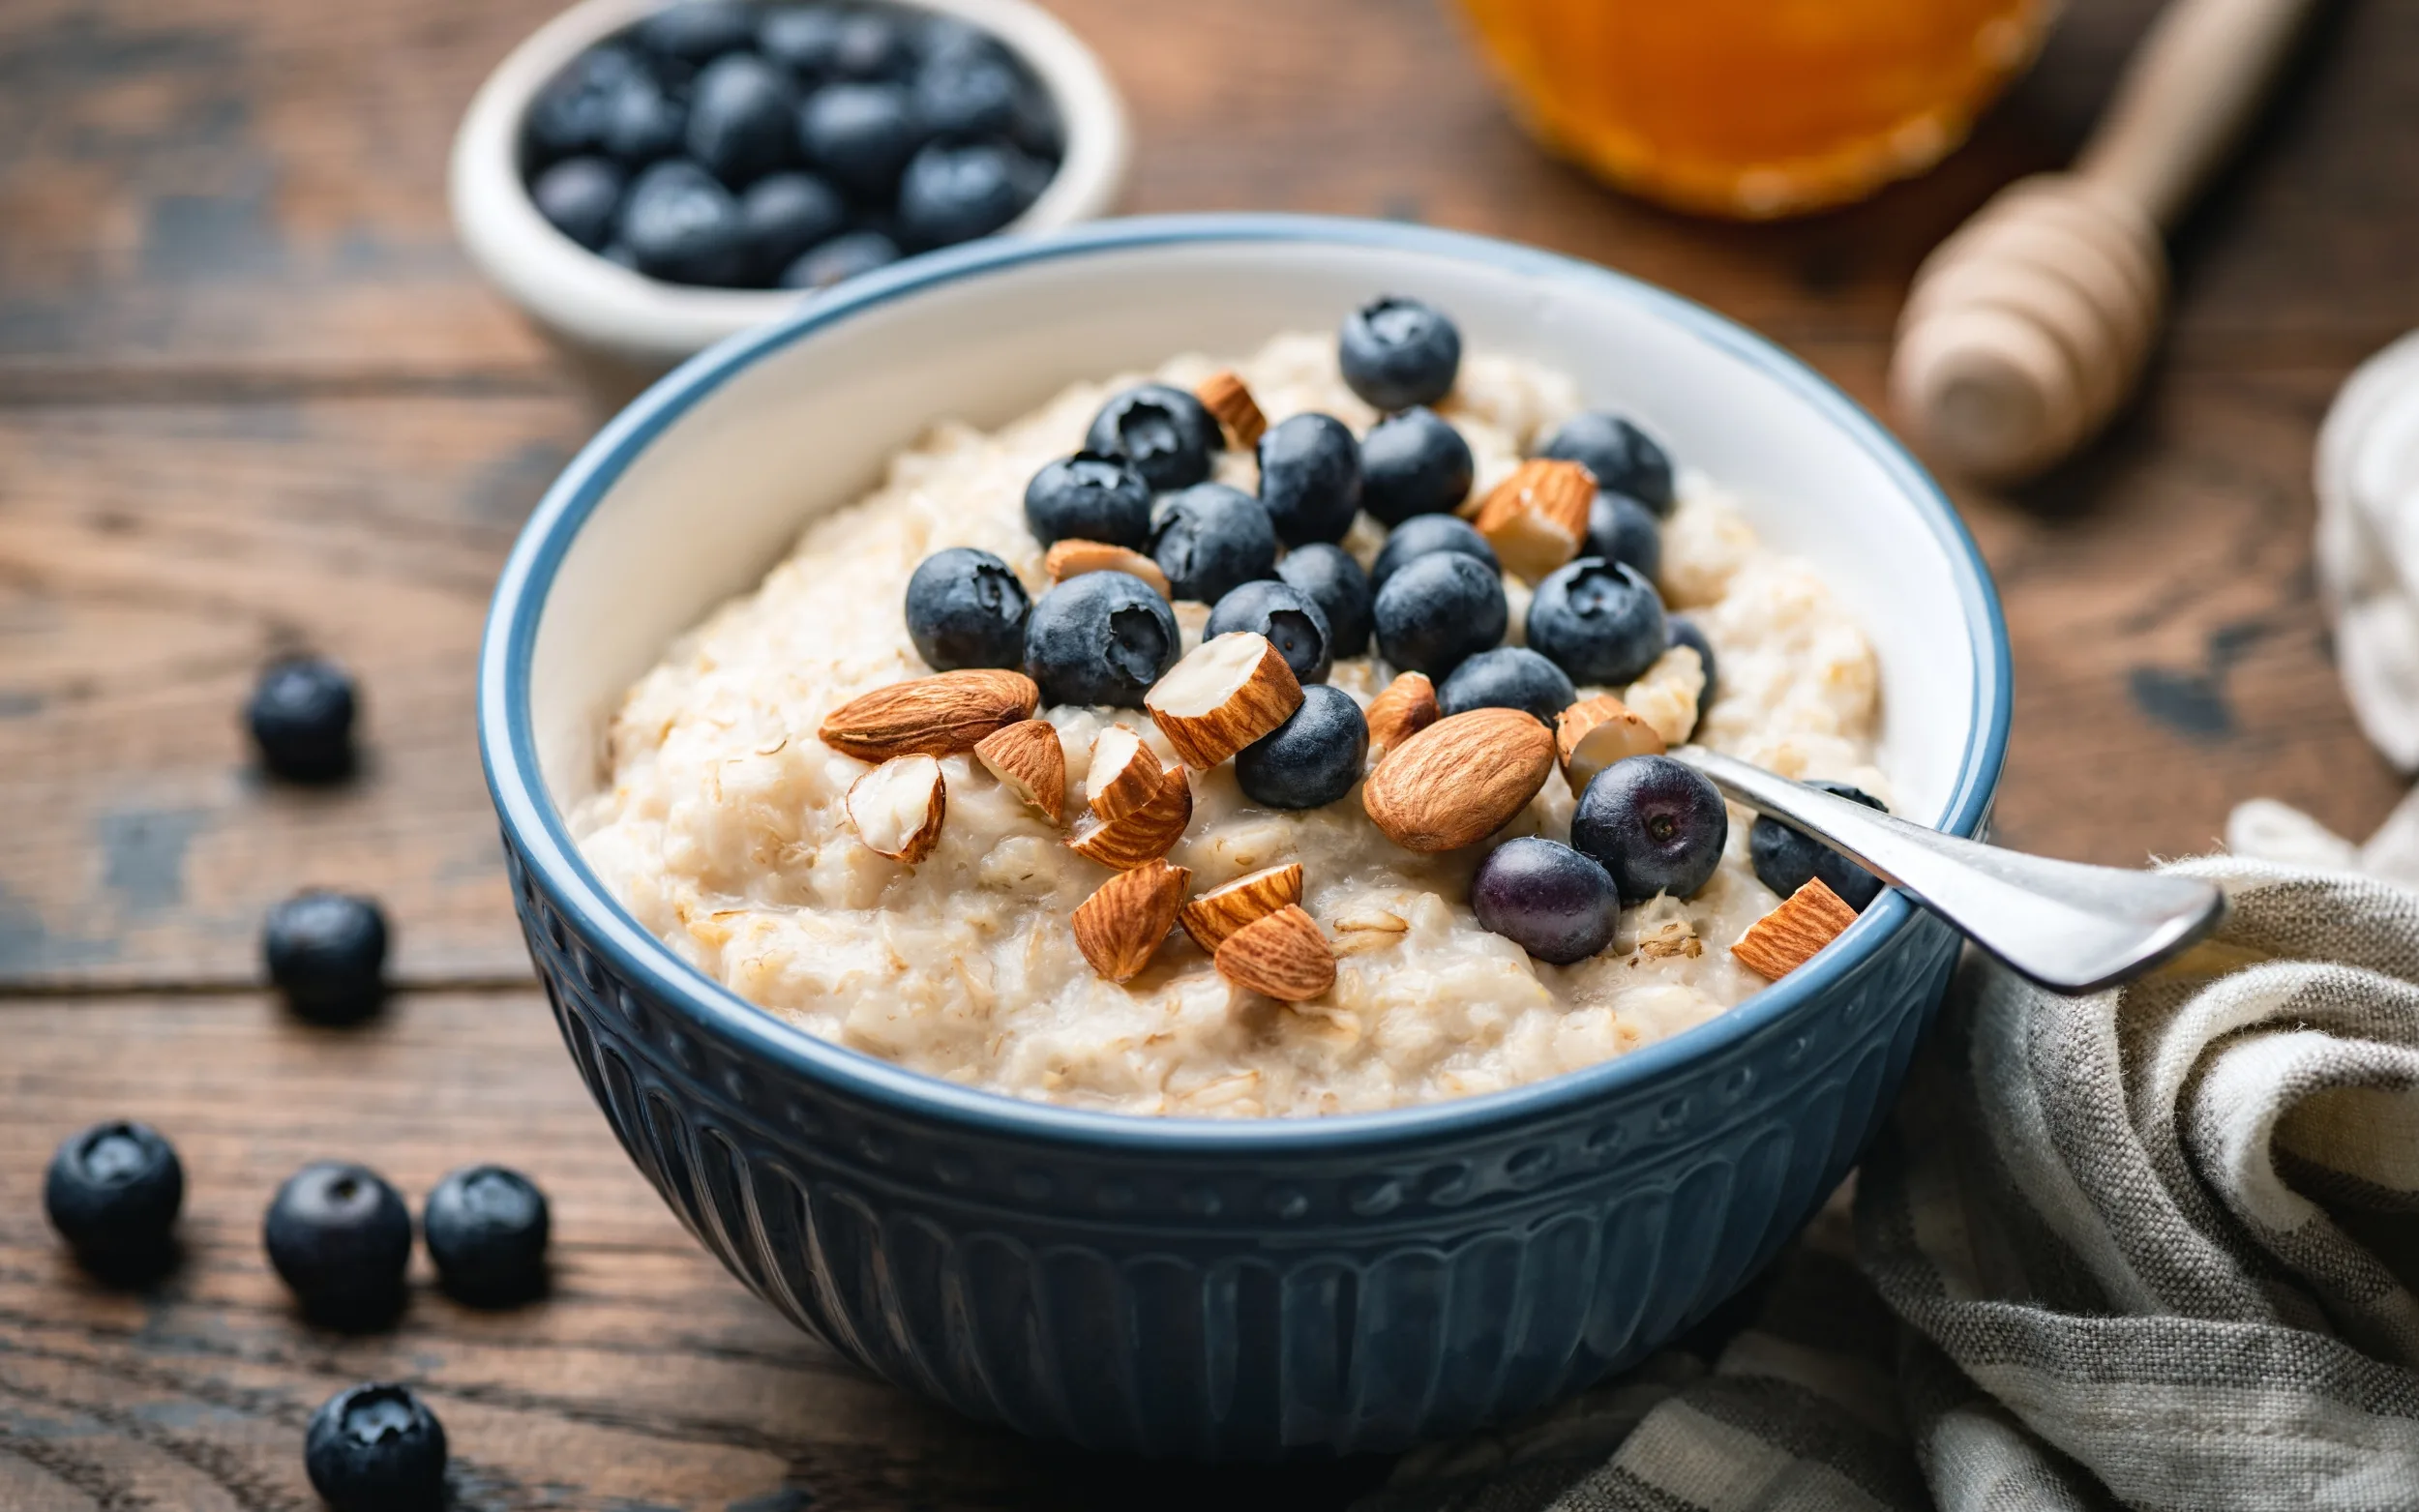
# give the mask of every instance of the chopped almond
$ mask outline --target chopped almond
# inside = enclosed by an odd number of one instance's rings
[[[1167,768],[1161,773],[1159,789],[1149,801],[1110,821],[1095,815],[1081,822],[1066,842],[1069,847],[1089,859],[1121,870],[1130,870],[1165,855],[1182,836],[1192,814],[1192,798],[1185,770],[1181,766]]]
[[[1137,731],[1123,725],[1111,725],[1094,739],[1083,792],[1092,815],[1104,821],[1119,819],[1158,795],[1164,785],[1162,761],[1146,745]]]
[[[1596,491],[1596,481],[1581,463],[1540,458],[1524,462],[1484,497],[1474,522],[1508,570],[1535,583],[1576,556],[1586,537],[1590,510]]]
[[[1290,904],[1299,904],[1303,892],[1303,869],[1297,863],[1289,863],[1247,875],[1198,896],[1183,904],[1179,920],[1189,936],[1206,951],[1214,952],[1227,937],[1243,926]]]
[[[929,755],[912,755],[892,758],[859,777],[850,788],[845,805],[850,820],[868,848],[890,859],[912,864],[927,857],[939,839],[945,810],[945,786],[939,761]]]
[[[1044,570],[1055,583],[1090,573],[1105,571],[1123,572],[1143,579],[1163,598],[1170,596],[1170,582],[1154,560],[1129,548],[1106,543],[1069,538],[1053,543],[1045,555]]]
[[[1230,433],[1238,449],[1248,450],[1256,447],[1267,428],[1266,417],[1240,376],[1231,370],[1223,370],[1203,381],[1193,393]]]
[[[1210,638],[1176,664],[1144,697],[1147,711],[1185,763],[1207,771],[1283,724],[1304,700],[1299,683],[1275,645],[1253,632],[1236,632]]]
[[[1432,680],[1420,672],[1404,672],[1400,674],[1371,701],[1365,713],[1370,735],[1369,759],[1372,765],[1410,737],[1433,724],[1442,716]]]
[[[1064,752],[1056,728],[1044,720],[1034,719],[1009,726],[986,737],[973,748],[975,756],[996,778],[1025,803],[1046,815],[1055,825],[1064,821],[1066,776]]]
[[[1857,920],[1857,911],[1816,877],[1809,880],[1777,907],[1750,926],[1732,949],[1732,955],[1743,964],[1770,980],[1777,980],[1802,965]]]
[[[1632,756],[1662,754],[1667,747],[1664,740],[1652,725],[1612,695],[1600,695],[1567,707],[1556,719],[1556,742],[1563,771],[1573,795],[1582,794],[1596,775],[1615,762]]]
[[[1237,985],[1283,1002],[1303,1002],[1324,994],[1333,984],[1336,974],[1333,952],[1313,917],[1297,905],[1287,905],[1237,930],[1215,949],[1214,964],[1219,973]]]
[[[1190,872],[1154,860],[1112,877],[1073,911],[1072,924],[1079,948],[1099,975],[1121,984],[1140,972],[1149,963],[1173,927]]]

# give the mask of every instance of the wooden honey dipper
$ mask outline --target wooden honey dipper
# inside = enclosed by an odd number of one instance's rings
[[[1940,461],[1980,478],[2016,480],[2059,461],[2102,429],[2131,394],[2162,326],[2168,276],[2163,238],[2240,139],[2316,0],[2171,0],[2130,64],[2113,102],[2072,172],[2036,175],[2009,186],[1936,249],[1919,270],[1899,323],[1890,381],[1893,405],[1920,445]]]

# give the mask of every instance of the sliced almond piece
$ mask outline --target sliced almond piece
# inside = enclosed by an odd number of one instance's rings
[[[1751,925],[1731,949],[1732,955],[1745,966],[1773,981],[1798,968],[1856,920],[1857,912],[1817,877],[1807,882],[1779,905]]]
[[[1155,859],[1109,879],[1072,912],[1072,925],[1078,946],[1096,972],[1112,981],[1124,982],[1141,972],[1172,930],[1190,873]]]
[[[1084,857],[1120,870],[1130,870],[1165,855],[1181,837],[1192,814],[1192,798],[1183,767],[1169,767],[1161,775],[1161,787],[1148,802],[1111,821],[1094,816],[1082,820],[1067,841],[1068,846]]]
[[[1216,949],[1213,960],[1216,970],[1234,984],[1283,1002],[1303,1002],[1321,995],[1333,985],[1336,973],[1333,951],[1314,919],[1299,906],[1289,904],[1236,930]]]
[[[1283,907],[1300,903],[1303,887],[1303,869],[1295,862],[1247,875],[1198,896],[1186,903],[1180,912],[1180,921],[1188,935],[1205,951],[1215,952],[1221,943],[1239,929]]]
[[[1564,773],[1573,795],[1581,794],[1599,771],[1630,756],[1662,754],[1667,743],[1655,726],[1612,695],[1601,695],[1568,706],[1556,719],[1556,744]]]
[[[1441,717],[1433,681],[1423,673],[1403,672],[1372,700],[1365,713],[1370,735],[1369,759],[1372,765],[1411,736],[1432,725]]]
[[[1595,480],[1582,463],[1539,458],[1524,462],[1484,497],[1474,522],[1508,569],[1534,583],[1575,557],[1586,537],[1590,508],[1597,490]]]
[[[1197,769],[1210,770],[1282,724],[1304,700],[1299,682],[1280,652],[1266,637],[1246,630],[1211,637],[1176,664],[1145,696],[1145,708],[1182,759]]]
[[[1162,763],[1132,727],[1113,724],[1094,738],[1084,792],[1090,814],[1106,822],[1125,816],[1157,795],[1165,785]]]
[[[1143,579],[1165,599],[1172,589],[1164,573],[1152,559],[1129,548],[1107,543],[1070,538],[1055,542],[1045,554],[1044,569],[1054,583],[1090,573],[1105,571],[1124,572]]]
[[[1031,719],[1008,726],[980,740],[973,749],[974,755],[996,778],[1025,803],[1043,813],[1055,824],[1063,823],[1066,786],[1065,756],[1057,729],[1045,720]]]
[[[1039,697],[1035,683],[1021,673],[997,669],[961,669],[895,684],[854,698],[825,716],[819,736],[833,749],[867,761],[880,762],[911,753],[937,756],[967,751],[997,730],[1032,716]]]
[[[1696,958],[1702,955],[1702,943],[1692,924],[1684,918],[1667,921],[1650,934],[1639,935],[1635,947],[1636,954],[1645,959]]]
[[[1194,389],[1195,397],[1222,423],[1239,448],[1246,450],[1256,447],[1267,429],[1266,417],[1239,373],[1223,369],[1205,380]]]
[[[1449,850],[1477,843],[1510,821],[1537,794],[1556,765],[1553,734],[1523,709],[1478,708],[1442,720],[1405,741],[1370,776],[1363,787],[1364,809],[1382,831],[1406,849],[1424,852]]]
[[[939,761],[929,755],[910,755],[889,759],[859,777],[851,786],[844,805],[862,844],[880,855],[912,865],[931,852],[941,833],[945,806],[945,786]]]

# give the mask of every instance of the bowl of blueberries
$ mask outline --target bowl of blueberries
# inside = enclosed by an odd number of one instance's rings
[[[778,316],[805,296],[913,254],[991,235],[1049,231],[1105,214],[1123,185],[1131,139],[1122,104],[1096,57],[1053,15],[1021,0],[583,0],[524,40],[492,74],[468,108],[453,147],[449,193],[458,233],[473,261],[539,328],[610,387],[633,388],[725,337]]]

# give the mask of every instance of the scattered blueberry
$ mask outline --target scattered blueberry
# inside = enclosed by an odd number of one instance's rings
[[[846,191],[870,201],[887,201],[896,191],[900,174],[922,142],[923,133],[915,121],[910,97],[902,86],[885,83],[841,83],[824,87],[810,97],[798,115],[799,139],[810,162]]]
[[[757,23],[752,7],[738,0],[681,0],[647,16],[635,28],[634,36],[641,46],[660,57],[699,66],[749,44],[753,41]]]
[[[1770,816],[1757,816],[1749,832],[1749,848],[1752,867],[1759,880],[1782,898],[1787,898],[1811,879],[1819,878],[1836,894],[1861,913],[1882,890],[1883,882],[1861,866],[1795,829]],[[1887,814],[1887,808],[1879,799],[1850,785],[1828,781],[1813,781],[1807,785]]]
[[[1332,663],[1332,634],[1326,614],[1309,596],[1274,578],[1244,582],[1218,599],[1202,634],[1204,639],[1239,631],[1260,634],[1276,647],[1300,684],[1325,683]]]
[[[786,73],[753,52],[732,52],[714,60],[697,75],[684,136],[690,156],[728,185],[746,184],[787,163],[794,152],[797,94]]]
[[[532,201],[547,221],[571,239],[591,251],[602,247],[611,235],[623,186],[622,172],[611,163],[596,157],[577,157],[564,160],[543,171],[531,185]]]
[[[775,7],[762,13],[758,24],[757,44],[760,51],[808,83],[819,82],[835,72],[839,40],[844,29],[844,14],[826,5]]]
[[[388,946],[388,928],[378,904],[366,898],[328,891],[307,890],[273,906],[263,929],[263,951],[267,975],[296,1015],[312,1023],[333,1025],[354,1023],[377,1011],[384,997],[383,967]]]
[[[1424,515],[1411,518],[1389,534],[1372,565],[1369,575],[1373,591],[1381,591],[1395,572],[1417,558],[1438,552],[1453,552],[1469,556],[1499,575],[1502,567],[1491,547],[1469,522],[1448,515]]]
[[[834,43],[831,63],[837,74],[852,79],[893,79],[902,75],[912,62],[912,50],[906,27],[890,16],[871,10],[846,15]]]
[[[1441,714],[1450,716],[1484,707],[1517,708],[1531,713],[1550,727],[1559,714],[1577,699],[1571,680],[1552,661],[1526,647],[1499,647],[1473,655],[1454,669],[1436,690]]]
[[[1459,334],[1451,321],[1431,307],[1410,298],[1386,296],[1356,311],[1344,321],[1339,337],[1339,361],[1345,381],[1364,401],[1385,412],[1436,402],[1451,391],[1461,356]]]
[[[974,239],[1000,230],[1025,210],[1045,176],[1011,146],[984,143],[966,145],[933,142],[923,147],[907,164],[898,189],[899,229],[910,242],[920,247],[938,247]]]
[[[315,1410],[305,1435],[305,1465],[309,1481],[334,1512],[432,1512],[443,1504],[448,1449],[442,1426],[406,1385],[368,1382],[338,1393]]]
[[[1485,563],[1456,550],[1439,550],[1417,558],[1388,577],[1377,592],[1373,608],[1374,632],[1383,658],[1399,670],[1418,671],[1442,681],[1469,657],[1497,645],[1508,625],[1508,609],[1500,575]]]
[[[356,712],[355,687],[352,678],[334,663],[315,657],[298,657],[273,664],[264,670],[247,704],[246,720],[265,768],[278,777],[296,782],[322,782],[347,775],[353,767],[352,730]]]
[[[1024,496],[1025,517],[1030,530],[1045,547],[1062,539],[1098,541],[1139,550],[1149,546],[1152,498],[1149,484],[1120,458],[1088,451],[1045,464],[1030,481]]]
[[[1599,862],[1610,874],[1625,903],[1642,903],[1660,893],[1684,899],[1700,890],[1716,872],[1728,835],[1727,810],[1709,778],[1671,756],[1657,755],[1626,757],[1598,773],[1581,796],[1571,822],[1571,845]]]
[[[617,236],[631,248],[642,273],[680,282],[728,285],[742,281],[748,270],[748,244],[736,198],[718,180],[695,163],[676,159],[658,163],[642,172],[632,186],[622,207]]]
[[[1449,512],[1465,502],[1474,481],[1474,460],[1466,442],[1452,426],[1424,406],[1416,406],[1378,421],[1361,437],[1362,507],[1388,526],[1398,526],[1417,515]]]
[[[1014,67],[995,49],[965,46],[946,48],[931,58],[916,74],[911,87],[914,109],[924,128],[935,135],[954,142],[1006,134],[1016,124],[1022,83]]]
[[[1581,554],[1628,564],[1651,582],[1659,577],[1662,547],[1659,520],[1651,510],[1628,495],[1599,489],[1592,503],[1587,536]]]
[[[524,119],[523,135],[532,158],[541,165],[574,155],[597,152],[604,146],[607,130],[618,94],[626,84],[647,80],[644,67],[630,53],[619,46],[600,45],[581,54],[534,96]]]
[[[348,1162],[315,1162],[301,1169],[281,1187],[268,1210],[264,1228],[265,1246],[271,1262],[311,1318],[340,1327],[373,1327],[391,1319],[403,1303],[405,1272],[412,1242],[412,1222],[401,1196],[373,1171]]]
[[[1223,446],[1217,422],[1192,394],[1167,385],[1148,382],[1114,395],[1095,416],[1087,433],[1087,450],[1125,459],[1154,490],[1163,491],[1188,487],[1209,477],[1210,454]]]
[[[685,135],[688,123],[687,104],[650,74],[641,74],[623,82],[613,93],[607,111],[599,142],[606,152],[629,165],[640,166],[677,151]]]
[[[1237,754],[1234,764],[1238,784],[1249,799],[1271,809],[1299,810],[1321,807],[1343,798],[1360,778],[1367,749],[1368,731],[1364,713],[1351,696],[1329,685],[1317,684],[1303,688],[1303,702],[1281,726]]]
[[[1632,496],[1659,516],[1669,517],[1674,499],[1672,465],[1660,446],[1627,419],[1600,411],[1577,414],[1558,429],[1538,451],[1540,457],[1580,461],[1595,476],[1600,489]]]
[[[1276,567],[1278,578],[1307,596],[1324,613],[1329,625],[1331,656],[1336,659],[1365,656],[1372,624],[1373,594],[1366,575],[1359,563],[1338,545],[1316,543],[1288,551]]]
[[[60,1144],[45,1175],[44,1201],[49,1220],[88,1270],[116,1279],[134,1279],[157,1271],[173,1254],[171,1231],[180,1208],[185,1184],[180,1161],[168,1141],[146,1124],[120,1120],[95,1124]]]
[[[1278,542],[1267,512],[1258,499],[1222,484],[1201,483],[1162,496],[1153,506],[1150,552],[1171,584],[1171,597],[1213,604],[1248,580],[1272,577]]]
[[[1555,964],[1568,964],[1599,953],[1613,939],[1621,899],[1612,877],[1601,864],[1572,847],[1541,837],[1519,837],[1504,843],[1481,861],[1472,880],[1471,903],[1481,928],[1512,940],[1535,958]]]
[[[1644,673],[1666,648],[1665,619],[1661,602],[1651,583],[1631,567],[1584,556],[1557,570],[1538,585],[1528,611],[1525,633],[1527,644],[1555,662],[1578,684],[1612,687],[1627,684]]]
[[[1023,663],[1025,631],[1030,605],[1026,591],[1006,562],[992,553],[971,548],[951,548],[927,556],[912,573],[906,592],[905,612],[911,638],[925,661],[938,671],[975,667],[1017,667]]]
[[[848,211],[837,193],[825,183],[810,173],[792,171],[772,174],[754,183],[739,199],[740,220],[752,265],[768,280],[796,261],[808,250],[843,232]]]
[[[1666,648],[1687,645],[1697,651],[1704,675],[1704,685],[1699,694],[1697,703],[1700,718],[1715,703],[1718,687],[1717,659],[1709,638],[1693,619],[1682,614],[1666,614]]]
[[[1069,578],[1045,593],[1028,615],[1024,669],[1038,684],[1042,704],[1108,705],[1140,708],[1146,692],[1176,662],[1181,643],[1171,606],[1149,583],[1125,572],[1093,572]]]
[[[780,286],[792,289],[820,290],[899,260],[903,252],[890,238],[876,230],[862,229],[842,233],[804,252],[780,275]]]
[[[494,1165],[478,1165],[451,1171],[431,1191],[423,1210],[422,1233],[446,1292],[473,1305],[503,1305],[527,1300],[546,1290],[550,1221],[548,1202],[537,1187],[520,1172]]]
[[[1258,444],[1259,494],[1281,540],[1290,547],[1341,540],[1359,510],[1362,487],[1359,445],[1347,427],[1330,416],[1306,412],[1290,417],[1267,430]]]

